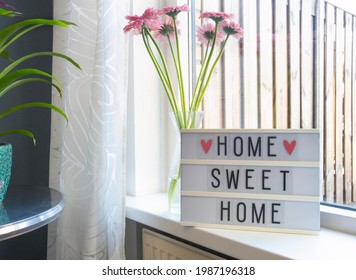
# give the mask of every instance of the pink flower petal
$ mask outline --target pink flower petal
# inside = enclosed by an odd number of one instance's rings
[[[197,37],[199,41],[200,42],[204,45],[208,45],[209,44],[210,47],[212,45],[215,29],[215,24],[210,22],[204,24],[200,27],[197,28]],[[226,38],[225,33],[218,29],[218,30],[216,38],[216,45],[218,45]]]
[[[179,6],[174,5],[172,6],[166,7],[162,9],[162,13],[163,13],[171,17],[175,17],[181,12],[189,12],[190,9],[188,5],[186,4]]]
[[[168,40],[167,36],[169,36],[170,39],[175,39],[174,24],[173,20],[172,18],[168,16],[164,16],[162,20],[160,22],[160,26],[153,34],[154,37],[161,43],[166,43]],[[176,25],[178,26],[179,22],[180,21],[176,21]],[[180,32],[178,28],[178,30],[178,35]]]
[[[200,16],[201,19],[211,19],[217,22],[219,22],[225,19],[231,19],[235,16],[232,14],[230,14],[222,12],[203,12]]]
[[[129,15],[125,17],[129,22],[124,28],[124,32],[128,32],[132,30],[135,35],[142,33],[142,26],[144,25],[149,29],[153,30],[157,29],[160,25],[160,23],[158,17],[161,13],[159,10],[151,8],[147,8],[141,16],[136,16],[138,15],[131,16]]]
[[[221,25],[222,25],[221,29],[228,35],[231,35],[237,39],[241,39],[244,35],[244,31],[239,24],[231,20],[224,20]]]

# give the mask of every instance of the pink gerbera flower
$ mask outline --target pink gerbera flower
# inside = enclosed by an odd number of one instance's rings
[[[142,31],[142,27],[145,26],[149,29],[152,30],[156,30],[160,25],[160,23],[158,17],[161,13],[159,10],[151,8],[147,8],[141,16],[133,15],[135,16],[128,16],[124,17],[130,22],[123,28],[124,32],[128,32],[133,30],[134,34],[136,35],[141,33]]]
[[[221,25],[222,26],[221,28],[227,35],[231,35],[237,39],[241,39],[244,35],[244,31],[239,24],[231,20],[224,20]]]
[[[200,15],[201,20],[202,19],[207,19],[207,18],[211,19],[217,23],[225,19],[231,19],[235,16],[232,14],[230,14],[222,12],[205,12]]]
[[[215,30],[215,24],[214,24],[210,22],[205,24],[204,24],[200,27],[197,30],[197,37],[198,39],[202,44],[211,46],[214,38]],[[219,45],[225,38],[225,33],[224,33],[220,30],[217,31],[216,42],[215,40],[216,45]]]
[[[173,18],[174,18],[181,12],[188,12],[190,10],[188,5],[186,4],[185,4],[181,6],[176,6],[176,5],[163,8],[162,11],[165,14]]]
[[[162,20],[161,19],[161,24],[159,28],[155,31],[153,35],[156,39],[162,43],[163,43],[167,42],[168,36],[170,39],[174,39],[175,37],[175,30],[174,23],[172,18],[168,16],[164,16]],[[176,22],[177,27],[178,26],[178,22]],[[179,31],[177,28],[178,33],[179,35]]]

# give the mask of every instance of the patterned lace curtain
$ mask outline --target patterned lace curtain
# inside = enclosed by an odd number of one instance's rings
[[[124,16],[129,14],[129,0],[54,0],[54,18],[67,20],[77,25],[67,29],[59,28],[54,30],[54,50],[69,55],[82,66],[81,72],[58,58],[53,61],[53,72],[63,83],[63,97],[54,99],[54,103],[63,107],[68,115],[70,123],[66,124],[55,113],[52,117],[51,156],[50,161],[50,186],[58,189],[63,193],[65,201],[64,212],[55,224],[50,224],[48,238],[48,259],[124,259],[126,150],[126,129],[127,66],[127,37],[122,31],[125,21]]]

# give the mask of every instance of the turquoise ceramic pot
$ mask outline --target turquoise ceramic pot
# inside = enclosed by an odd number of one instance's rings
[[[5,197],[10,180],[11,173],[12,159],[12,145],[10,144],[0,144],[0,201],[2,201]]]

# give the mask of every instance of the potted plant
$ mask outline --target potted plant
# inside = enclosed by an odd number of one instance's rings
[[[6,65],[0,69],[0,102],[2,97],[11,93],[14,88],[29,83],[45,83],[56,89],[60,97],[62,93],[62,87],[60,81],[51,74],[34,67],[28,68],[24,68],[23,63],[29,61],[35,60],[40,57],[47,56],[55,56],[65,59],[79,69],[79,65],[69,57],[63,54],[54,52],[38,52],[30,53],[18,58],[12,58],[8,50],[12,44],[26,34],[35,29],[45,26],[59,26],[65,28],[74,23],[58,20],[39,19],[27,19],[12,23],[0,30],[0,59],[6,60]],[[10,143],[0,143],[0,202],[4,199],[10,179],[12,160],[12,147]],[[7,116],[25,109],[38,107],[45,108],[56,111],[68,121],[67,116],[63,110],[47,102],[29,102],[21,103],[9,107],[0,112],[0,121],[6,121]],[[33,132],[20,128],[13,128],[5,131],[0,131],[0,137],[11,134],[20,134],[31,138],[36,145],[36,140]],[[2,18],[20,16],[21,14],[12,7],[0,1],[0,15]]]

